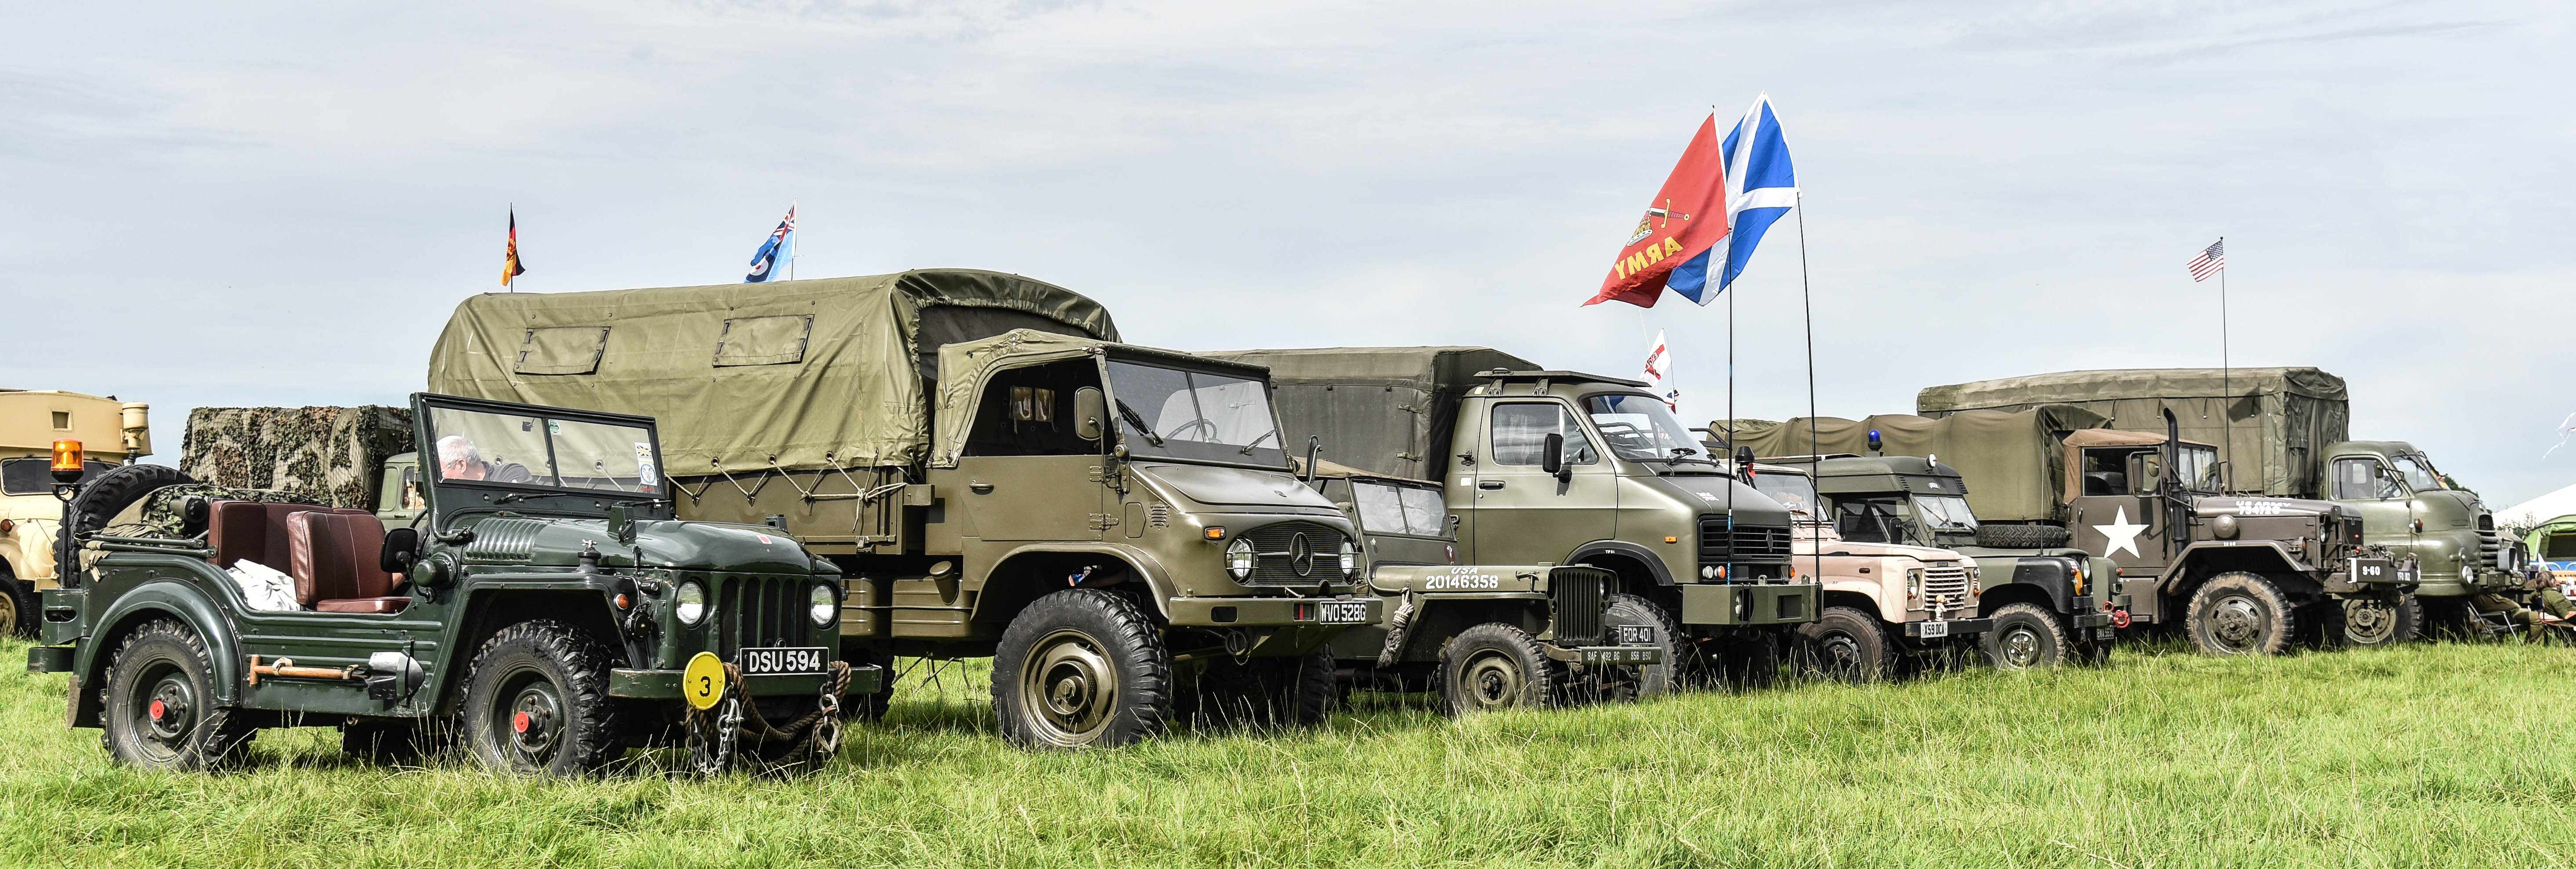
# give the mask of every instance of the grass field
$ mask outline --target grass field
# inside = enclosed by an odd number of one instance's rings
[[[1887,686],[1798,685],[1749,695],[1691,694],[1644,703],[1447,721],[1413,698],[1364,696],[1318,731],[1285,735],[1181,734],[1143,747],[1080,755],[1018,753],[992,734],[981,666],[948,665],[935,685],[911,676],[886,723],[853,729],[850,748],[828,770],[797,778],[686,779],[645,769],[586,783],[510,781],[450,764],[382,769],[344,759],[331,730],[267,731],[239,770],[219,774],[143,775],[108,764],[95,732],[62,727],[63,676],[23,674],[13,662],[1,677],[0,866],[1152,866],[2355,866],[2576,865],[2576,765],[2567,746],[2567,648],[2426,645],[2221,662],[2181,653],[2121,651],[2107,669],[2017,675],[1980,671]],[[23,661],[24,644],[0,641],[5,661]]]

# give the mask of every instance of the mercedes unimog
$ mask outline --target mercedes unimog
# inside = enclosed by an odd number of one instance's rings
[[[2108,584],[2117,571],[2112,561],[2066,545],[2068,534],[2056,525],[1994,523],[1995,518],[2054,516],[2050,490],[2034,484],[2012,486],[2006,472],[2042,475],[2064,463],[2060,441],[2068,429],[2099,421],[2093,415],[2074,410],[2067,418],[2039,411],[2003,417],[1974,416],[1939,422],[1880,417],[1864,422],[1834,419],[1734,422],[1737,442],[1771,460],[1811,470],[1843,539],[1938,547],[1969,555],[1981,566],[1978,614],[1994,622],[1982,639],[1986,659],[1998,669],[2048,668],[2069,661],[2104,661],[2116,638],[2115,626],[2126,626],[2127,600]],[[1977,465],[1983,482],[1973,492],[1955,468],[1928,458],[1945,455]],[[1822,448],[1828,457],[1801,455]]]
[[[1788,508],[1798,531],[1792,569],[1823,588],[1819,620],[1801,627],[1793,658],[1802,672],[1848,681],[1865,682],[1889,679],[1910,671],[1953,666],[1975,651],[1995,620],[1978,616],[1982,574],[1976,561],[1956,551],[1902,543],[1845,540],[1824,513],[1825,503],[1807,469],[1779,465],[1751,465],[1750,483]]]
[[[1544,369],[1526,360],[1481,347],[1391,347],[1237,351],[1204,355],[1269,366],[1289,443],[1317,439],[1324,458],[1381,475],[1444,483],[1449,512],[1458,519],[1459,562],[1470,564],[1586,564],[1617,574],[1617,591],[1653,608],[1653,616],[1632,623],[1675,637],[1655,640],[1684,652],[1645,670],[1649,691],[1713,662],[1733,685],[1763,684],[1776,672],[1779,653],[1796,627],[1816,621],[1819,587],[1792,577],[1790,520],[1784,507],[1733,477],[1641,382]]]
[[[85,480],[151,453],[148,405],[65,391],[0,389],[0,635],[34,638],[38,635],[37,603],[42,590],[57,587],[58,537],[55,530],[63,504],[55,496],[50,467],[53,443],[68,439],[85,444]]]
[[[1318,723],[1337,689],[1329,639],[1345,627],[1379,622],[1384,603],[1359,591],[1362,567],[1350,520],[1292,473],[1262,368],[1121,343],[1107,311],[1091,299],[1043,282],[994,272],[942,269],[879,276],[604,292],[481,295],[462,302],[432,351],[429,380],[438,391],[687,419],[666,428],[672,489],[681,518],[767,524],[839,565],[850,589],[838,623],[846,659],[881,664],[893,656],[992,657],[993,708],[1003,735],[1030,748],[1118,747],[1158,733],[1179,714],[1230,709],[1225,719],[1258,725]],[[863,715],[883,709],[882,692],[858,704]]]
[[[1349,683],[1406,692],[1430,689],[1440,695],[1443,710],[1453,715],[1519,706],[1541,706],[1603,698],[1640,696],[1645,668],[1664,662],[1673,630],[1652,631],[1642,624],[1657,614],[1639,598],[1612,593],[1616,576],[1599,568],[1574,565],[1493,566],[1457,564],[1454,525],[1438,483],[1383,476],[1320,460],[1311,476],[1317,490],[1351,516],[1359,530],[1369,590],[1392,604],[1386,624],[1347,628],[1331,644]]]
[[[2164,432],[2163,411],[2174,411],[2184,437],[2219,446],[2222,488],[2231,493],[2330,501],[2358,511],[2365,521],[2365,542],[2415,560],[2420,585],[2388,613],[2358,604],[2346,617],[2357,643],[2397,642],[2412,638],[2426,620],[2458,624],[2468,619],[2468,598],[2489,592],[2513,593],[2521,579],[2483,499],[2435,470],[2424,452],[2402,441],[2350,441],[2348,392],[2343,379],[2312,367],[2231,369],[2147,369],[2076,371],[1930,387],[1918,392],[1917,413],[1935,418],[1966,410],[2021,410],[2045,404],[2071,404],[2103,416],[2102,428],[2153,434]]]
[[[635,746],[685,740],[692,769],[713,774],[754,758],[779,765],[826,759],[839,748],[838,696],[874,691],[882,672],[836,660],[843,578],[838,570],[767,526],[676,521],[653,419],[422,394],[412,396],[415,443],[434,444],[438,460],[412,493],[424,506],[417,523],[386,529],[372,512],[293,502],[292,494],[199,483],[171,466],[124,465],[80,484],[64,510],[66,538],[90,560],[63,587],[44,594],[44,645],[30,650],[30,671],[69,673],[69,724],[103,729],[106,749],[120,762],[151,769],[202,769],[222,763],[262,728],[339,725],[349,751],[395,759],[451,743],[500,773],[572,776],[599,770]],[[139,502],[142,522],[109,524]]]
[[[1824,460],[1818,482],[1826,498],[1834,499],[1841,529],[1878,525],[1893,535],[1931,526],[2000,543],[2063,544],[2110,560],[2117,579],[2093,573],[2082,578],[2096,595],[2121,594],[2132,620],[2182,625],[2196,648],[2209,655],[2278,654],[2297,636],[2330,645],[2353,641],[2347,610],[2388,614],[2414,582],[2408,563],[2362,541],[2361,517],[2349,507],[2312,500],[2228,495],[2221,493],[2215,447],[2179,439],[2173,426],[2161,435],[2089,427],[2065,431],[1996,411],[1937,420],[1899,415],[1815,422],[1821,449],[1842,454],[1855,439],[1874,455]],[[1894,476],[1899,497],[1873,481],[1866,492],[1838,492],[1837,478],[1852,470],[1860,477]],[[1806,420],[1778,424],[1792,442],[1808,443]],[[2092,416],[2078,408],[2050,408],[2050,419],[2062,423]],[[1966,497],[1954,504],[1924,498],[1947,490]],[[1929,449],[1946,443],[1960,447],[1956,453]],[[2069,605],[2061,614],[2084,613],[2082,605]],[[1996,509],[1961,509],[1979,501]],[[2032,530],[2000,532],[2015,524]]]

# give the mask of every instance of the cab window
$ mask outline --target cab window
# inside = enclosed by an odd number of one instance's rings
[[[1362,527],[1365,531],[1377,533],[1407,533],[1400,494],[1395,487],[1375,484],[1354,482],[1352,488]]]
[[[2339,499],[2382,499],[2402,497],[2403,493],[2396,482],[2383,476],[2378,472],[2379,464],[2372,458],[2345,458],[2334,461],[2335,497]]]
[[[988,381],[963,451],[967,456],[1058,456],[1098,454],[1099,442],[1083,439],[1076,430],[1071,410],[1076,392],[1084,387],[1097,388],[1100,382],[1098,367],[1091,359],[1083,358],[1012,369],[994,374]]]
[[[1591,464],[1597,462],[1598,456],[1589,440],[1561,404],[1527,402],[1496,405],[1491,412],[1492,459],[1497,464],[1515,466],[1541,466],[1546,434],[1558,434],[1564,437],[1563,461],[1568,464]]]
[[[1847,542],[1902,543],[1903,506],[1901,497],[1869,498],[1838,498],[1834,500],[1837,512],[1837,531]]]

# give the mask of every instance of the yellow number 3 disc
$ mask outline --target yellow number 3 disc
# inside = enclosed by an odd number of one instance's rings
[[[687,703],[696,709],[705,710],[714,707],[727,691],[726,674],[721,660],[711,652],[700,651],[690,659],[683,670],[681,692]]]

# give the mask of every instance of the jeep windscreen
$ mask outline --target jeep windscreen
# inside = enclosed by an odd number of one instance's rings
[[[1811,478],[1801,474],[1775,473],[1756,473],[1754,484],[1756,489],[1780,502],[1803,520],[1815,520],[1810,506],[1818,502],[1816,488]]]
[[[601,422],[432,406],[429,415],[438,482],[526,489],[525,497],[551,493],[544,490],[570,490],[585,494],[616,492],[661,498],[660,460],[652,428]]]
[[[1267,385],[1261,380],[1234,374],[1178,368],[1113,359],[1106,363],[1110,391],[1123,442],[1131,456],[1286,469],[1287,457],[1268,398]]]
[[[2178,443],[2175,454],[2178,467],[2174,478],[2187,490],[2205,493],[2218,493],[2221,488],[2216,448],[2212,447]]]
[[[1660,400],[1650,396],[1627,394],[1592,395],[1582,399],[1585,409],[1609,450],[1620,458],[1633,461],[1670,462],[1695,461],[1714,466],[1718,464],[1705,454],[1705,447],[1691,431],[1674,416],[1670,408]]]
[[[1424,487],[1401,486],[1353,480],[1352,489],[1363,529],[1370,533],[1433,537],[1445,537],[1447,517],[1444,499],[1438,490]]]
[[[1916,515],[1935,532],[1961,532],[1974,533],[1978,523],[1965,499],[1958,496],[1934,496],[1917,494],[1912,497]]]
[[[1837,496],[1834,503],[1837,512],[1836,531],[1843,539],[1850,542],[1879,543],[1908,543],[1909,524],[1906,518],[1906,497],[1901,495],[1870,497]]]
[[[2403,476],[2408,486],[2417,492],[2441,490],[2454,487],[2445,485],[2443,477],[2431,465],[2428,458],[2420,454],[2410,453],[2393,456],[2393,465]]]

